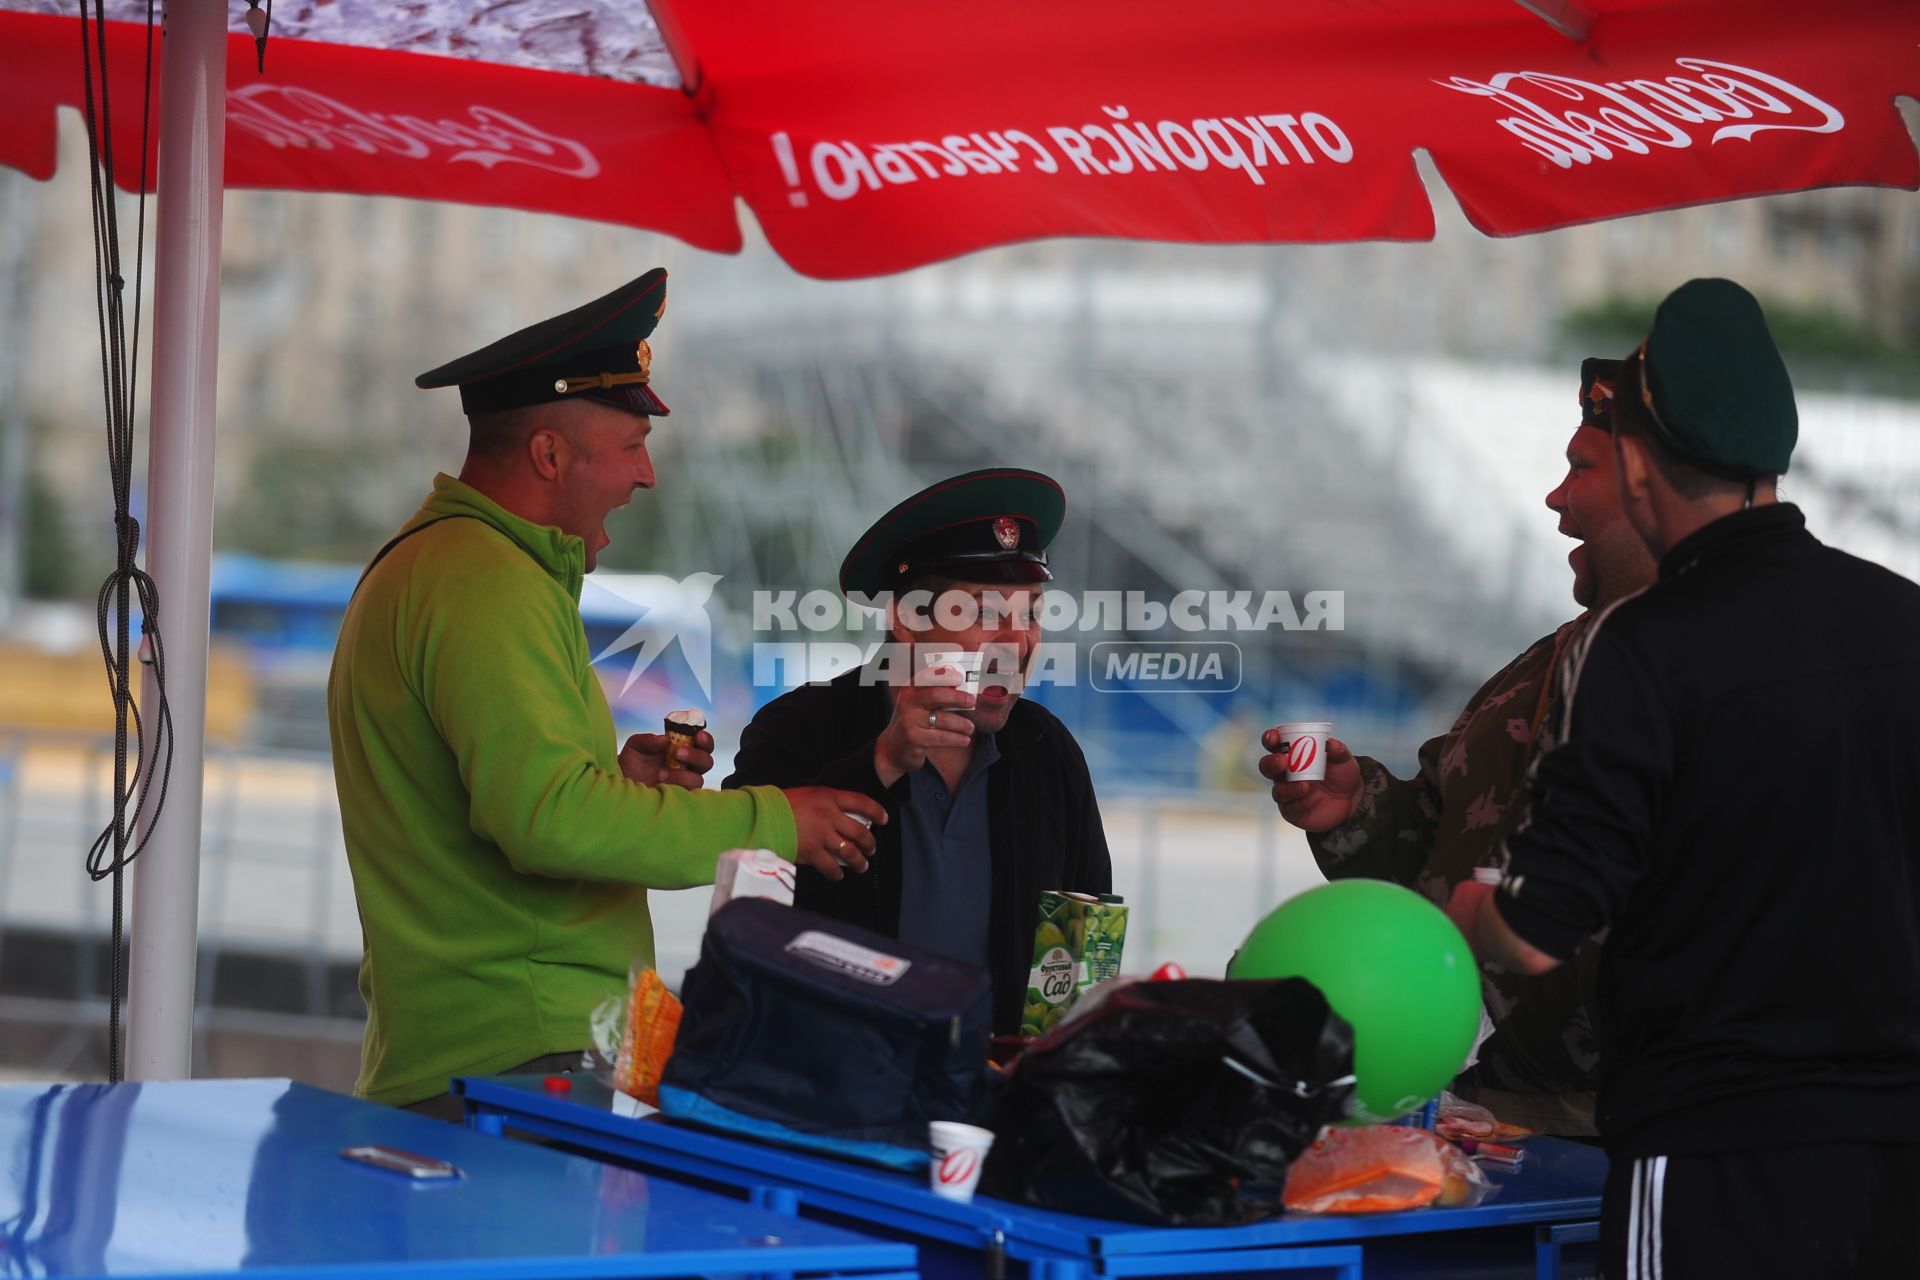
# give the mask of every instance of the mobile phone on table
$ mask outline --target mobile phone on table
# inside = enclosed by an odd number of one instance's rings
[[[415,1181],[428,1182],[457,1179],[463,1176],[462,1171],[449,1162],[382,1145],[363,1145],[343,1149],[340,1154],[343,1158],[401,1175]]]

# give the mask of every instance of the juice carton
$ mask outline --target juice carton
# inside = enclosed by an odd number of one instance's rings
[[[1040,897],[1032,965],[1022,1019],[1021,1034],[1040,1036],[1057,1024],[1083,990],[1120,972],[1128,911],[1122,900],[1110,894],[1103,897],[1064,891],[1044,891]]]
[[[796,867],[769,849],[736,849],[722,853],[717,862],[714,890],[710,900],[709,917],[732,899],[765,896],[789,907],[794,903]]]

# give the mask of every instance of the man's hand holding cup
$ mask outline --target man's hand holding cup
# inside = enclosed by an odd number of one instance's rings
[[[958,667],[937,663],[917,673],[914,685],[895,689],[892,719],[875,743],[875,769],[883,786],[891,786],[901,777],[921,768],[931,751],[946,749],[964,749],[970,745],[976,727],[971,720],[958,713],[975,707],[975,695],[961,687],[968,677]]]
[[[1292,825],[1309,832],[1324,832],[1348,820],[1359,802],[1363,781],[1357,762],[1345,744],[1329,735],[1330,725],[1318,722],[1278,725],[1262,734],[1262,745],[1268,753],[1258,762],[1261,774],[1273,782],[1272,795],[1284,819]]]
[[[784,793],[794,814],[797,844],[797,865],[811,868],[833,882],[842,879],[846,870],[865,872],[876,846],[871,826],[888,822],[886,808],[864,794],[817,786],[789,788]]]

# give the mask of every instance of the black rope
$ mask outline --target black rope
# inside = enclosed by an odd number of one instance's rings
[[[247,0],[248,6],[247,24],[255,39],[258,72],[263,74],[265,51],[271,27],[272,0],[267,0],[263,14],[260,8],[260,0]]]
[[[164,647],[159,628],[160,604],[153,579],[137,566],[141,530],[131,511],[135,389],[143,283],[145,212],[151,137],[154,5],[148,0],[143,91],[132,331],[129,341],[117,209],[112,182],[114,164],[104,0],[82,0],[80,18],[99,332],[110,482],[114,505],[116,561],[97,597],[97,628],[115,712],[113,819],[90,848],[86,866],[93,881],[112,880],[108,1071],[111,1082],[122,1079],[120,1008],[123,986],[124,870],[141,852],[162,809],[173,760],[174,729],[165,691]],[[131,603],[138,598],[143,633],[154,671],[156,700],[152,721],[158,740],[150,744],[134,694],[130,642]],[[152,799],[147,836],[129,850],[130,836]],[[137,745],[129,777],[129,732]],[[158,768],[158,788],[150,785]]]

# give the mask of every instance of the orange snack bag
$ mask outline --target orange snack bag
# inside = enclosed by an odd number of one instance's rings
[[[614,1087],[652,1106],[658,1106],[658,1087],[665,1065],[672,1052],[683,1009],[679,1000],[668,990],[656,971],[648,968],[637,975],[630,988],[626,1021],[615,1065]]]
[[[1291,1167],[1282,1198],[1285,1207],[1299,1212],[1352,1214],[1405,1210],[1437,1203],[1449,1207],[1478,1203],[1490,1185],[1473,1162],[1430,1131],[1402,1126],[1343,1128],[1329,1126]]]

